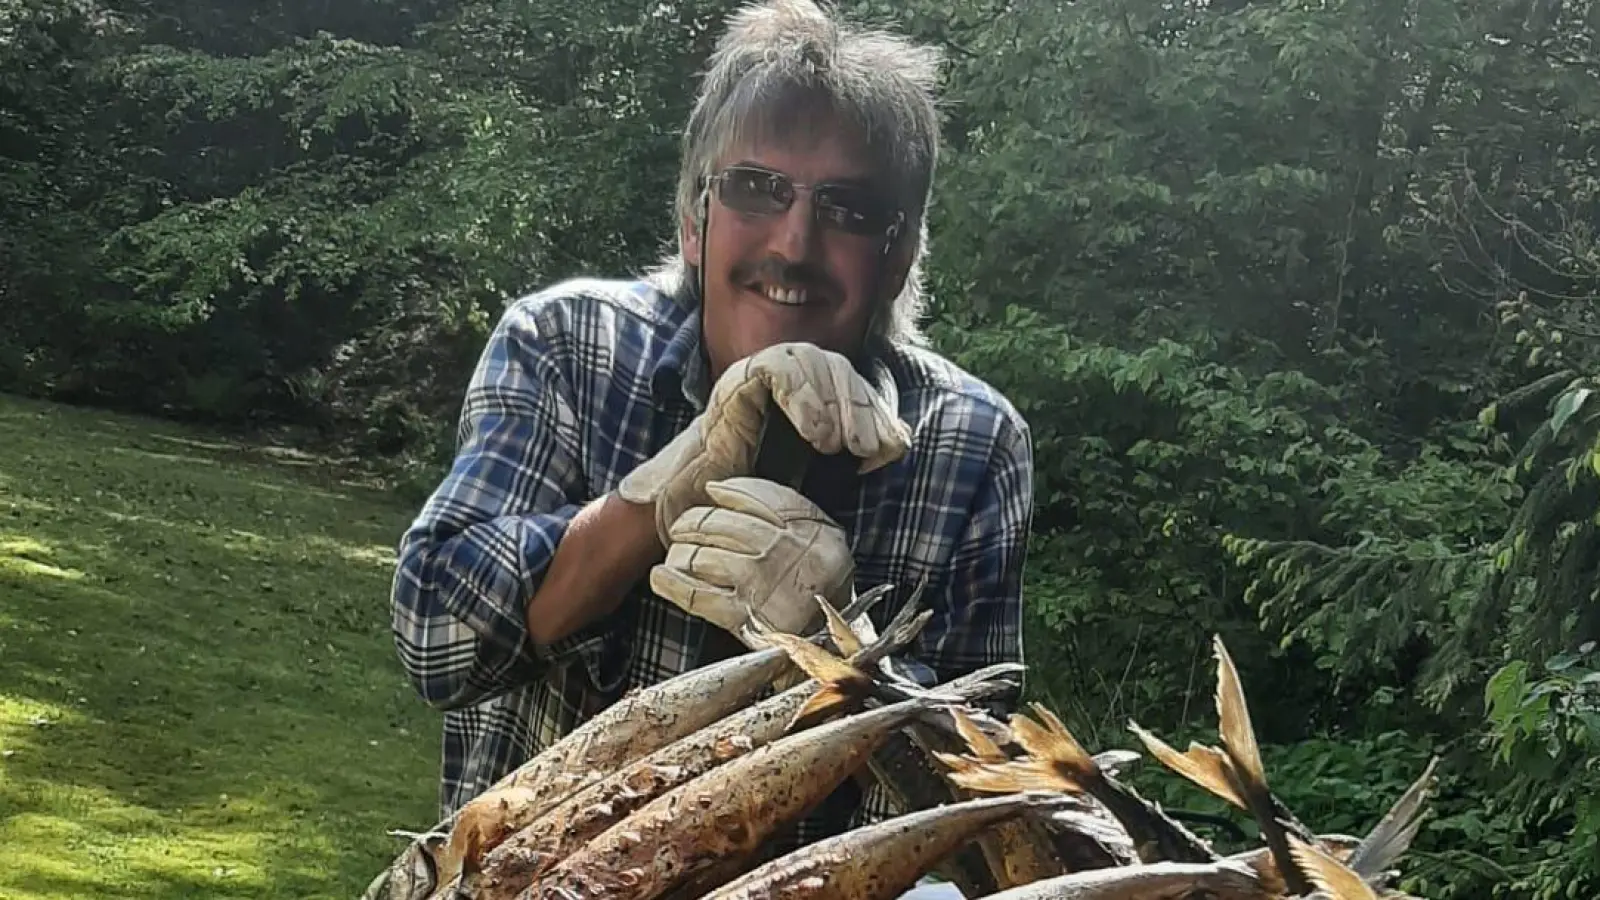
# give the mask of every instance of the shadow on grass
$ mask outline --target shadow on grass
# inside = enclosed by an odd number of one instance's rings
[[[386,831],[432,824],[437,768],[437,723],[401,678],[388,633],[387,597],[393,543],[412,511],[376,493],[272,466],[220,458],[201,446],[145,452],[164,443],[147,432],[87,427],[82,412],[55,417],[35,403],[19,413],[0,397],[0,730],[0,835],[11,861],[0,867],[0,895],[30,897],[355,897],[400,846]]]

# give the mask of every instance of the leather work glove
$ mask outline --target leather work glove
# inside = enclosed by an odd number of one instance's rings
[[[751,472],[769,397],[789,416],[798,434],[822,454],[834,454],[845,448],[862,460],[859,471],[864,474],[900,459],[909,450],[910,430],[842,355],[804,343],[783,343],[759,351],[731,366],[713,387],[706,410],[658,453],[621,480],[616,493],[626,502],[655,505],[657,532],[664,546],[671,543],[670,529],[687,508],[707,504],[706,483],[747,475]]]
[[[843,608],[853,596],[854,564],[844,531],[808,498],[785,486],[758,478],[741,477],[707,483],[706,491],[714,505],[690,508],[671,525],[666,560],[652,569],[650,583],[655,593],[689,613],[738,636],[752,609],[783,632],[803,635],[822,620],[816,596],[824,597],[836,608]]]

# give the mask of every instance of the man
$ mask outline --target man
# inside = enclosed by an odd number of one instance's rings
[[[917,330],[925,211],[937,153],[936,54],[890,35],[856,30],[805,0],[775,0],[738,11],[715,51],[683,139],[677,256],[645,280],[571,280],[514,302],[495,329],[465,394],[455,465],[402,539],[392,600],[398,656],[425,701],[445,712],[441,804],[445,816],[627,691],[699,666],[706,634],[737,631],[749,607],[789,631],[818,622],[818,593],[843,607],[855,593],[889,582],[897,591],[872,614],[880,626],[922,578],[934,616],[902,664],[924,683],[1020,656],[1021,580],[1031,516],[1032,452],[1028,428],[1005,397],[923,347]],[[769,396],[821,454],[846,453],[853,480],[829,479],[836,492],[819,503],[781,484],[748,477]]]

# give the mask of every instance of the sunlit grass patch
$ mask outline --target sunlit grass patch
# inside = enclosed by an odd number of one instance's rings
[[[400,845],[386,831],[432,825],[436,796],[438,720],[417,701],[394,660],[386,605],[394,541],[414,511],[386,496],[338,480],[321,466],[133,419],[0,398],[0,839],[9,860],[0,867],[0,897],[356,897]]]

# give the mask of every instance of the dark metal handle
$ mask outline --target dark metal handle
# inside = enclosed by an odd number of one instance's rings
[[[753,476],[785,485],[796,491],[800,491],[813,458],[819,454],[798,432],[778,403],[769,397],[751,472]],[[719,628],[707,625],[699,657],[701,666],[747,652],[745,645],[731,634]]]

